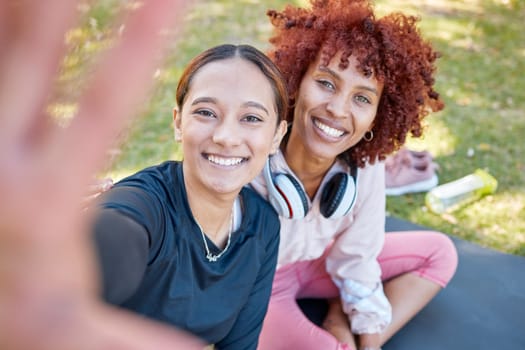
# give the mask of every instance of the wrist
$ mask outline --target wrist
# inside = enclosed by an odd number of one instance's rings
[[[381,350],[381,337],[380,333],[367,333],[363,334],[359,334],[359,345],[358,350]]]

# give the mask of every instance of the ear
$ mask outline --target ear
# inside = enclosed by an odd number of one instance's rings
[[[174,138],[176,142],[181,142],[182,140],[181,120],[181,115],[175,107],[173,110],[173,116],[174,134]]]
[[[276,131],[272,141],[272,145],[270,153],[272,155],[276,153],[279,148],[281,142],[287,130],[287,122],[283,120],[279,124]]]

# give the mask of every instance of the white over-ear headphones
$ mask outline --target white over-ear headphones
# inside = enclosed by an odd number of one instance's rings
[[[267,185],[269,201],[281,217],[293,219],[299,219],[305,217],[308,211],[308,198],[300,183],[290,174],[282,173],[272,174],[270,167],[270,159],[267,160],[263,172]],[[321,196],[320,209],[321,214],[327,218],[340,218],[349,212],[354,205],[357,195],[357,167],[352,166],[349,174],[345,172],[339,172],[333,175],[330,179],[323,187]]]

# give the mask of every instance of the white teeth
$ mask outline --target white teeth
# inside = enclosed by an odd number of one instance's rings
[[[231,158],[224,158],[213,155],[208,155],[208,160],[213,163],[218,165],[225,166],[232,166],[240,164],[243,160],[244,159],[239,157]]]
[[[343,135],[344,133],[345,132],[331,127],[325,124],[324,124],[317,120],[314,120],[314,124],[321,130],[328,135],[332,137],[339,137]]]

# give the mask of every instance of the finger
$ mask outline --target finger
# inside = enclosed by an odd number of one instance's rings
[[[9,18],[7,15],[8,6],[8,2],[7,1],[3,1],[1,2],[0,3],[0,52],[5,52],[7,43],[7,37],[8,39],[7,33],[8,25],[7,25]],[[2,62],[0,57],[0,73],[1,71],[1,66]]]
[[[64,35],[74,22],[77,14],[75,1],[65,0],[39,1],[8,1],[2,7],[3,14],[2,37],[3,45],[0,64],[0,137],[2,149],[4,145],[14,145],[22,140],[27,142],[26,132],[34,133],[34,127],[46,125],[38,119],[44,117],[43,110],[48,97],[52,90],[53,84],[64,49]]]
[[[149,319],[126,310],[106,305],[94,300],[83,300],[61,294],[57,294],[49,296],[25,299],[26,303],[21,303],[17,300],[11,300],[12,304],[6,304],[7,310],[12,315],[0,313],[0,326],[0,349],[14,349],[68,350],[72,349],[85,350],[117,349],[134,350],[146,350],[150,349],[161,350],[202,350],[205,344],[193,335],[177,329],[173,326]],[[13,302],[17,308],[13,307]]]
[[[66,151],[61,155],[63,164],[71,164],[70,176],[86,177],[101,165],[107,150],[125,124],[136,112],[135,110],[143,99],[148,87],[152,84],[153,72],[159,61],[162,45],[167,38],[159,34],[161,30],[169,27],[173,28],[175,23],[180,23],[186,1],[179,0],[144,1],[142,7],[131,14],[120,41],[109,53],[96,72],[92,83],[80,101],[78,115],[72,122],[64,137],[57,145],[57,149]]]

